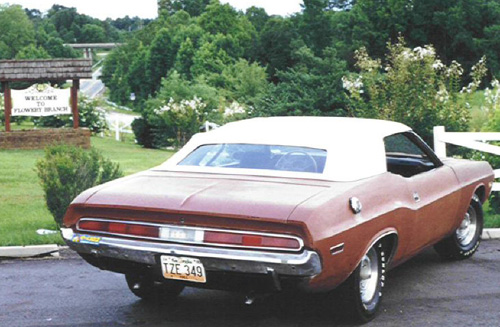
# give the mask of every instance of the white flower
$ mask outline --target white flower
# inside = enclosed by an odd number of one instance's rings
[[[427,44],[424,48],[420,47],[417,47],[413,49],[413,51],[419,59],[423,59],[426,57],[434,57],[435,55],[435,51],[433,47],[428,45]]]
[[[448,69],[446,70],[446,74],[448,77],[451,76],[461,76],[463,73],[463,69],[461,65],[457,61],[453,60],[450,65]]]
[[[417,59],[418,58],[414,55],[415,54],[408,49],[405,49],[402,53],[402,57],[407,60],[413,61]]]
[[[171,112],[177,114],[189,114],[189,112],[193,112],[198,115],[199,115],[202,110],[206,108],[206,104],[199,98],[195,96],[192,100],[182,100],[178,103],[171,97],[168,102],[162,107],[158,109],[154,110],[155,114],[160,115],[166,112]]]
[[[432,68],[435,70],[440,70],[444,68],[445,67],[443,63],[438,59],[437,58],[433,64],[432,63]]]
[[[238,103],[239,102],[233,101],[230,106],[225,108],[223,116],[226,118],[239,114],[246,114],[247,112],[243,106]]]
[[[342,77],[343,88],[347,90],[351,93],[363,93],[362,87],[363,88],[362,76],[358,76],[355,80],[350,80],[348,77],[344,76],[345,77]]]
[[[443,87],[441,87],[439,91],[436,94],[435,98],[439,101],[445,103],[449,100],[449,94],[447,90]]]

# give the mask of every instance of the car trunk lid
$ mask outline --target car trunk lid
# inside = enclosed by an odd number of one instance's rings
[[[86,204],[92,206],[121,207],[175,211],[182,212],[219,214],[226,216],[252,217],[286,221],[296,206],[324,190],[328,187],[324,182],[314,183],[301,180],[296,181],[266,178],[261,179],[257,178],[233,177],[225,178],[203,175],[166,173],[168,174],[153,173],[149,174],[141,174],[105,185],[87,199]]]

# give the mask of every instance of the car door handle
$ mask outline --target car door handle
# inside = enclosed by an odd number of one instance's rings
[[[416,203],[417,201],[417,203],[421,201],[420,194],[419,196],[418,192],[414,191],[413,193],[413,197],[415,201]]]

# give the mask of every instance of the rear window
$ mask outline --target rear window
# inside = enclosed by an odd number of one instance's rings
[[[180,166],[191,166],[252,169],[316,173],[323,173],[327,155],[327,150],[304,147],[271,145],[241,144],[210,144],[200,146],[179,163]]]

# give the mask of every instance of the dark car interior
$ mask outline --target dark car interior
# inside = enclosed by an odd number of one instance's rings
[[[392,173],[408,178],[424,172],[429,171],[442,165],[439,160],[426,144],[417,136],[413,133],[407,132],[389,136],[384,139],[386,154],[387,170]]]
[[[322,173],[324,169],[327,155],[326,150],[303,147],[272,145],[250,144],[214,144],[210,145],[204,145],[200,147],[193,152],[178,165],[182,165],[233,168],[274,170],[315,173]]]

